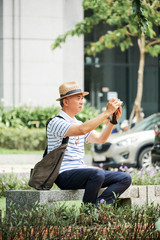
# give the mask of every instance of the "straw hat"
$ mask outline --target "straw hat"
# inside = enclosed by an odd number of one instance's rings
[[[77,82],[73,81],[74,82],[67,82],[63,84],[59,87],[60,98],[56,99],[56,101],[60,101],[60,100],[69,96],[70,96],[80,93],[84,95],[82,96],[85,96],[89,94],[89,92],[82,92],[82,90],[80,88],[79,84]]]

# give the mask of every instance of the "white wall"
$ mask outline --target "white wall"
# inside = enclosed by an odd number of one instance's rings
[[[2,8],[3,10],[3,5],[2,0],[0,0],[0,96],[3,96],[3,42],[2,38],[3,40],[3,34],[2,36],[3,32],[3,14],[2,16],[3,11]]]
[[[78,81],[83,89],[84,76],[83,71],[83,38],[74,37],[68,39],[66,43],[54,51],[51,50],[51,45],[58,35],[74,27],[77,22],[83,19],[83,11],[81,6],[82,0],[3,0],[3,82],[3,86],[4,90],[3,94],[0,98],[4,98],[6,105],[32,104],[33,106],[38,105],[42,106],[56,104],[55,98],[59,97],[58,88],[61,83],[68,81]]]

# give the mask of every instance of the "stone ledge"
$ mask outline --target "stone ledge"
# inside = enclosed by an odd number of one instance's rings
[[[145,205],[147,202],[147,188],[146,186],[138,185],[133,185],[135,186],[130,186],[120,197],[120,198],[125,199],[130,199],[131,201],[131,206],[137,205],[140,206]]]
[[[51,203],[58,201],[63,201],[78,200],[82,200],[84,194],[84,190],[53,190],[48,192],[48,202]]]
[[[46,204],[51,205],[55,203],[53,202],[60,201],[81,200],[82,200],[84,192],[84,190],[51,190],[47,191],[27,190],[10,190],[12,191],[7,191],[6,204],[6,213],[8,210],[10,202],[13,202],[17,207],[18,205],[23,208],[25,207],[23,206],[27,206],[28,210],[32,208],[35,202],[39,202],[41,204]],[[141,206],[146,204],[147,202],[147,186],[138,186],[134,185],[136,186],[131,186],[119,197],[122,199],[130,199],[131,203],[132,206],[137,205]],[[103,190],[105,189],[101,189],[101,193]],[[158,194],[159,192],[159,187],[158,189]]]
[[[154,205],[160,204],[160,185],[148,185],[148,204],[151,205],[149,204],[154,203]]]

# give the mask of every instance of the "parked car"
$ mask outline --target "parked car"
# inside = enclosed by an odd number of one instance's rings
[[[155,135],[153,149],[152,147],[151,154],[152,164],[155,165],[159,165],[160,167],[160,122],[158,123],[154,126],[154,129]]]
[[[115,133],[111,135],[105,144],[93,144],[92,149],[92,162],[93,166],[100,166],[100,163],[106,169],[110,167],[116,168],[122,165],[128,166],[139,167],[137,168],[146,167],[151,165],[151,149],[153,146],[155,134],[154,133],[154,125],[160,122],[160,113],[156,113],[141,121],[138,125],[135,126],[131,129],[123,133]]]

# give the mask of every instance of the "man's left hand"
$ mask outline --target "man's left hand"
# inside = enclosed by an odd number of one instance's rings
[[[121,116],[122,111],[122,107],[120,107],[115,111],[116,117],[117,122],[118,120]],[[112,114],[112,116],[113,116],[113,115]]]

